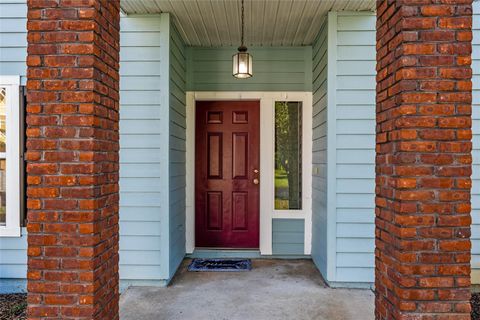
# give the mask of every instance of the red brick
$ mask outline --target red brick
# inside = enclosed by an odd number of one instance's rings
[[[439,127],[446,128],[469,128],[471,125],[471,117],[450,117],[446,118],[441,118],[438,123]]]
[[[451,41],[455,40],[455,32],[453,31],[435,30],[437,31],[424,31],[420,32],[420,40],[423,41]]]
[[[66,44],[62,45],[59,51],[64,54],[81,54],[79,55],[93,54],[94,52],[94,46],[89,44],[82,44],[79,43],[75,44]]]
[[[39,56],[30,55],[27,59],[27,66],[33,67],[37,66],[41,66],[42,64],[41,57]]]
[[[71,186],[76,184],[77,180],[78,179],[74,176],[68,176],[63,175],[59,176],[45,176],[44,179],[44,184],[47,186],[53,185],[56,186]]]
[[[464,43],[457,42],[453,43],[441,43],[437,45],[438,52],[441,54],[460,55],[468,55],[470,54],[472,49],[470,44],[468,43]]]
[[[421,312],[430,313],[438,312],[441,313],[445,313],[453,311],[452,304],[447,302],[422,302],[418,304],[418,308]]]
[[[57,271],[45,271],[44,274],[45,280],[57,282],[74,282],[78,280],[78,272]]]
[[[45,90],[50,90],[54,91],[59,90],[72,90],[76,88],[77,86],[77,82],[72,80],[67,81],[57,80],[52,80],[48,81],[44,81],[43,84]]]
[[[70,305],[75,304],[78,298],[76,296],[60,295],[46,295],[44,298],[45,303],[49,305]]]
[[[456,240],[458,241],[451,240],[453,241],[442,240],[439,244],[439,248],[444,251],[450,252],[463,251],[470,251],[471,249],[471,245],[470,241],[464,240]]]
[[[27,312],[31,320],[32,319],[37,319],[32,317],[38,317],[38,319],[50,318],[57,317],[60,315],[60,308],[55,306],[48,306],[36,305],[34,306],[30,305]]]
[[[75,128],[63,127],[47,127],[45,128],[44,129],[44,133],[46,137],[53,138],[65,138],[74,137],[76,133],[76,129]]]
[[[472,1],[464,0],[409,0],[395,1],[379,0],[377,4],[377,47],[376,188],[375,275],[376,299],[375,320],[450,319],[470,319],[469,291],[470,279],[470,215],[472,127],[471,39]]]
[[[403,50],[404,54],[409,55],[423,55],[434,54],[436,50],[436,46],[434,44],[420,43],[412,44],[414,43],[408,43],[403,45]]]
[[[427,29],[431,29],[435,26],[436,22],[435,18],[412,17],[411,17],[407,17],[402,20],[402,29],[405,30],[410,30]]]
[[[43,10],[43,18],[46,19],[52,20],[65,19],[73,19],[77,18],[77,10],[73,9],[69,9],[49,8]]]
[[[470,68],[440,68],[439,71],[440,76],[445,79],[471,79],[472,75],[472,72]]]
[[[58,166],[57,164],[39,163],[29,163],[27,166],[27,173],[32,175],[37,174],[55,174],[58,170]]]
[[[29,319],[118,319],[118,98],[119,1],[77,0],[28,0],[28,30],[27,85],[28,89],[26,158],[27,162],[28,260]]]
[[[467,16],[463,16],[465,17],[449,17],[439,18],[438,24],[440,28],[455,29],[471,29],[472,25],[472,18]]]
[[[37,188],[29,187],[27,192],[27,196],[33,198],[51,198],[58,197],[60,191],[56,188]]]
[[[43,41],[49,43],[54,43],[56,44],[64,42],[73,42],[77,40],[77,34],[72,32],[57,32],[53,31],[51,32],[44,32],[42,33]]]
[[[421,7],[421,13],[426,16],[448,16],[452,15],[455,11],[455,7],[448,5],[427,5]]]

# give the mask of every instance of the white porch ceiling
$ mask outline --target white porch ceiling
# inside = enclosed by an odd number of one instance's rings
[[[328,11],[374,11],[376,0],[245,0],[245,41],[248,46],[299,46],[312,44]],[[126,14],[153,14],[167,12],[172,14],[183,38],[187,45],[194,46],[238,46],[240,41],[240,0],[121,0],[122,11]]]

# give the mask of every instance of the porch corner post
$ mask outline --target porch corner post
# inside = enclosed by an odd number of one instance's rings
[[[376,245],[375,254],[376,320],[406,319],[470,319],[470,230],[471,150],[472,146],[471,117],[472,87],[471,80],[472,0],[446,1],[378,0],[377,5],[376,178]]]
[[[28,264],[28,319],[118,319],[119,280],[118,271],[118,236],[119,120],[119,0],[28,0],[27,115],[27,154]]]

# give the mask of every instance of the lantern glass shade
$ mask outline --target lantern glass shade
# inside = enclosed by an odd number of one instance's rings
[[[239,52],[234,55],[233,56],[233,76],[237,78],[249,78],[253,76],[253,65],[252,61],[253,61],[252,57],[249,53],[245,52]]]

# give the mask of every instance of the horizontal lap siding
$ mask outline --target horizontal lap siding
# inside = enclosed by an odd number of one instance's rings
[[[327,103],[327,92],[328,88],[327,83],[328,61],[328,28],[326,20],[319,34],[313,45],[312,53],[313,59],[313,74],[312,78],[313,82],[313,155],[313,175],[312,232],[312,259],[326,278],[327,272],[327,176]]]
[[[185,47],[182,39],[174,23],[171,23],[170,28],[170,109],[169,113],[170,117],[169,125],[170,129],[169,146],[170,150],[169,155],[169,215],[169,231],[170,241],[169,276],[172,277],[185,255],[185,217],[186,203],[185,201],[186,193],[186,96],[185,92],[186,86],[186,60]]]
[[[272,224],[272,251],[274,255],[304,255],[304,233],[305,225],[303,219],[273,219]]]
[[[120,275],[121,279],[161,279],[162,258],[161,253],[161,212],[168,209],[163,207],[164,200],[168,195],[163,191],[164,169],[167,165],[161,156],[163,148],[161,140],[167,133],[163,124],[166,107],[167,88],[161,88],[162,74],[162,63],[167,57],[162,56],[162,46],[169,45],[161,43],[162,32],[169,32],[161,29],[161,16],[140,17],[130,16],[121,18],[120,85],[120,102],[121,106],[120,119]]]
[[[375,16],[369,13],[361,14],[338,13],[337,21],[336,102],[336,191],[336,234],[337,240],[336,267],[336,282],[373,282],[374,278],[374,194],[375,132]]]
[[[22,75],[22,82],[25,83],[27,47],[26,30],[26,24],[27,8],[26,1],[17,1],[1,0],[0,5],[0,75]]]
[[[473,51],[472,55],[473,85],[473,121],[472,125],[473,133],[473,148],[472,201],[472,258],[471,262],[472,268],[472,282],[476,284],[480,283],[480,2],[475,2],[473,6],[474,10],[473,25]]]
[[[26,25],[27,7],[26,2],[22,3],[18,1],[12,2],[4,0],[0,2],[0,75],[18,75],[22,76],[22,83],[25,83],[26,67],[27,42],[26,37]],[[22,229],[22,237],[4,238],[0,237],[0,278],[26,278],[27,249],[26,230]]]
[[[187,52],[188,59],[187,66],[187,91],[311,91],[312,84],[311,77],[311,47],[290,47],[268,48],[248,48],[253,57],[253,77],[239,81],[232,76],[232,55],[236,52],[236,48],[212,48],[188,47]]]
[[[26,232],[23,228],[21,237],[11,237],[0,238],[0,279],[6,279],[11,278],[18,279],[22,279],[26,278],[27,270],[27,241]]]

